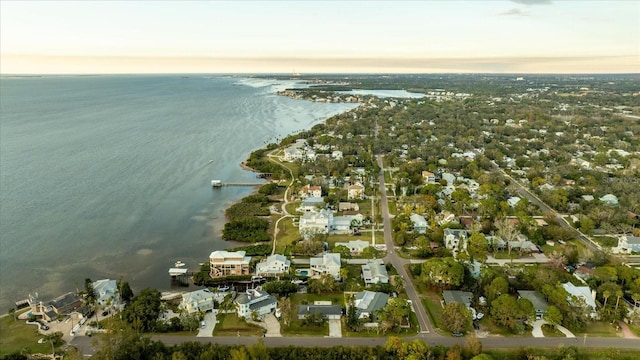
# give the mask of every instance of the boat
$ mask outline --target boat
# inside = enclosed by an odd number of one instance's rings
[[[176,268],[180,268],[185,266],[186,264],[179,260],[175,262],[174,267]]]

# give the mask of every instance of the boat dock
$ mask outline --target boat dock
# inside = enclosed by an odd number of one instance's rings
[[[210,185],[214,188],[219,188],[225,186],[260,186],[264,185],[264,183],[234,182],[226,182],[224,183],[220,180],[212,180]]]

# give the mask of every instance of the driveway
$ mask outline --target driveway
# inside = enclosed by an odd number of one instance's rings
[[[206,312],[203,320],[206,324],[205,328],[200,327],[198,332],[197,337],[213,337],[212,333],[214,329],[217,322],[215,310],[211,312]]]
[[[536,338],[541,338],[545,337],[542,330],[542,325],[548,323],[543,319],[539,320],[537,320],[532,324],[533,328],[532,332],[532,336]],[[568,338],[575,338],[574,334],[564,327],[560,325],[556,325],[556,329],[561,332]]]
[[[264,322],[266,330],[265,338],[266,337],[282,337],[280,329],[280,324],[274,314],[269,313],[264,316]]]
[[[329,337],[335,338],[339,338],[342,337],[341,326],[341,320],[339,319],[330,319],[329,322]]]

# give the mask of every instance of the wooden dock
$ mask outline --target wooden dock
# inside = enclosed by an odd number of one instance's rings
[[[213,188],[219,188],[225,186],[261,186],[265,184],[263,183],[237,182],[226,182],[224,183],[220,180],[213,180],[212,179],[211,184]]]

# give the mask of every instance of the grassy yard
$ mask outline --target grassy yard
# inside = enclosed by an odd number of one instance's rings
[[[280,221],[278,225],[279,230],[277,235],[276,242],[276,253],[282,254],[285,253],[285,248],[300,238],[298,228],[293,226],[293,218],[287,218]]]
[[[619,332],[615,329],[617,325],[612,325],[607,323],[601,322],[591,322],[586,326],[585,331],[578,333],[573,332],[577,337],[584,336],[586,331],[587,336],[587,340],[589,336],[606,337],[617,337]]]
[[[292,315],[291,322],[288,326],[282,325],[281,328],[283,335],[288,336],[329,336],[329,326],[327,322],[321,326],[304,325],[302,320],[298,320],[297,310],[299,305],[306,304],[312,304],[316,301],[330,301],[335,305],[344,306],[344,296],[342,293],[322,294],[323,295],[310,293],[304,294],[300,294],[296,293],[291,295]]]
[[[0,357],[17,352],[18,353],[24,350],[28,353],[42,353],[51,354],[51,347],[50,343],[38,344],[38,340],[44,336],[39,334],[35,325],[29,325],[23,320],[14,320],[12,316],[0,317]]]
[[[566,337],[563,333],[556,329],[556,328],[557,327],[546,324],[542,326],[542,330],[545,337]]]
[[[285,207],[287,211],[288,212],[293,215],[301,215],[300,211],[295,210],[300,206],[300,202],[298,201],[294,202],[292,202],[287,204]]]
[[[242,319],[238,318],[236,314],[218,314],[217,320],[219,321],[213,332],[213,336],[235,336],[239,334],[241,336],[259,336],[263,334],[263,329],[255,325],[248,323]]]

